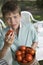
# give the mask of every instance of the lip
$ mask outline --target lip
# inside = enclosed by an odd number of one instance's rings
[[[15,24],[11,26],[16,26],[16,24]]]

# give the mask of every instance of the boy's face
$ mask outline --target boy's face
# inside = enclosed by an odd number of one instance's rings
[[[20,23],[21,15],[18,13],[13,13],[11,12],[5,15],[5,21],[7,24],[9,26],[13,29],[15,30],[19,27]]]

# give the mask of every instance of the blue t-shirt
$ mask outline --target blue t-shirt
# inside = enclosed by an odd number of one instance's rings
[[[38,42],[37,32],[36,31],[32,23],[22,23],[22,25],[19,30],[18,36],[16,35],[15,34],[14,42],[11,46],[10,49],[11,47],[12,55],[16,54],[15,53],[15,52],[19,46],[23,45],[28,46],[32,47],[31,46],[33,42]],[[6,32],[10,29],[9,28],[8,26],[7,28],[2,30],[1,32],[0,30],[0,50],[3,48],[4,44],[4,40]],[[13,65],[16,63],[16,65],[18,65],[18,63],[17,62],[13,60]]]

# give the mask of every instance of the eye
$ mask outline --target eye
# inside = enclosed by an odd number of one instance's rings
[[[6,21],[11,21],[11,18],[6,18]]]
[[[17,16],[14,16],[14,18],[17,18]]]

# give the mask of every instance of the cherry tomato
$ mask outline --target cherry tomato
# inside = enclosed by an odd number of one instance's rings
[[[25,55],[25,51],[21,51],[23,55],[24,53]]]
[[[33,49],[31,49],[30,54],[34,55],[35,54],[35,50]]]
[[[7,35],[8,35],[12,32],[13,33],[15,31],[11,30],[8,30],[6,34]]]
[[[33,58],[31,54],[27,54],[26,57],[27,62],[28,61],[32,61]]]
[[[25,58],[21,61],[24,63],[27,63],[27,60]]]
[[[27,47],[26,50],[26,51],[28,54],[31,50],[31,48]]]
[[[26,50],[26,46],[21,46],[19,47],[21,51],[22,51]]]
[[[16,58],[18,62],[22,61],[22,56],[20,55],[18,56],[16,57],[18,58]]]
[[[22,51],[17,50],[16,52],[16,56],[23,54],[20,52]]]

